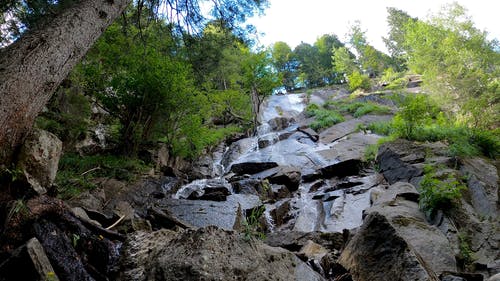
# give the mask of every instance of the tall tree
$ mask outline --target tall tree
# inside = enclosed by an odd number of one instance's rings
[[[383,53],[378,50],[369,44],[366,38],[366,31],[362,30],[360,21],[356,21],[350,28],[348,35],[349,39],[349,43],[355,51],[357,56],[357,60],[362,70],[370,76],[377,76],[381,74],[385,68],[389,67],[391,63],[390,57]]]
[[[499,115],[500,109],[500,84],[498,78],[500,74],[500,55],[498,41],[487,39],[487,33],[477,29],[463,7],[455,3],[445,7],[440,13],[432,17],[427,21],[410,21],[405,28],[405,47],[408,51],[408,67],[414,72],[423,74],[424,84],[430,92],[446,101],[445,105],[453,112],[462,113],[461,120],[468,120],[474,127],[496,127],[500,121]]]
[[[300,82],[304,84],[303,86],[310,88],[310,87],[314,87],[323,86],[325,82],[318,68],[320,59],[318,49],[315,47],[303,42],[296,47],[293,52],[296,58],[299,63],[299,68],[301,80]]]
[[[395,61],[396,70],[401,71],[405,69],[405,57],[404,57],[407,52],[404,46],[406,30],[406,27],[409,22],[413,22],[418,19],[410,17],[406,12],[395,8],[389,7],[387,9],[388,14],[387,18],[387,22],[389,27],[388,37],[383,37],[383,40],[390,54]]]
[[[325,34],[318,38],[314,44],[314,47],[318,49],[319,62],[318,66],[320,73],[328,84],[341,82],[342,75],[332,70],[332,60],[331,58],[333,50],[344,46],[344,44],[340,41],[336,35]]]
[[[281,76],[282,80],[282,84],[287,91],[292,91],[295,87],[295,80],[297,77],[297,71],[298,63],[295,59],[292,51],[290,47],[287,43],[279,41],[274,44],[271,49],[272,61],[273,65],[277,71]]]
[[[22,34],[15,42],[0,50],[0,128],[0,163],[6,164],[11,161],[15,150],[20,144],[32,125],[35,118],[61,82],[107,27],[131,4],[132,0],[92,0],[80,1],[64,0],[58,1],[44,0],[48,4],[60,8],[55,10],[47,9],[41,13],[42,22]],[[152,12],[157,11],[160,5],[167,4],[167,18],[173,20],[179,19],[181,26],[192,30],[205,21],[201,9],[201,2],[207,2],[214,3],[213,13],[231,23],[243,21],[247,16],[252,14],[266,5],[267,1],[258,0],[246,1],[241,0],[217,1],[190,0],[184,1],[151,1],[137,1],[138,7],[149,4]],[[25,9],[33,1],[2,1],[1,7],[2,20],[6,19],[6,13],[15,14],[21,8]]]

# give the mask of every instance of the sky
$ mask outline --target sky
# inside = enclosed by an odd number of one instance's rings
[[[386,35],[388,31],[386,20],[387,16],[386,7],[394,7],[405,11],[413,17],[424,18],[430,13],[437,13],[443,5],[453,2],[449,0],[316,0],[269,0],[270,6],[265,12],[264,16],[251,18],[248,22],[256,27],[259,34],[259,43],[264,46],[269,46],[278,41],[285,41],[292,49],[302,42],[313,44],[317,38],[324,34],[335,34],[343,41],[350,25],[356,20],[360,21],[363,29],[367,31],[366,35],[369,42],[379,50],[387,51],[381,37]],[[500,40],[500,0],[458,0],[459,4],[465,7],[475,23],[477,28],[488,31],[490,39],[496,38]]]

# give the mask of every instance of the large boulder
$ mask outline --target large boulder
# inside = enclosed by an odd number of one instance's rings
[[[498,201],[499,197],[498,188],[499,178],[497,168],[484,159],[477,157],[476,158],[464,159],[462,161],[461,172],[468,177],[467,184],[472,206],[481,216],[492,218],[497,218],[499,214]]]
[[[369,281],[374,280],[385,281],[402,281],[409,280],[420,281],[439,280],[436,276],[430,272],[425,267],[421,262],[418,256],[411,250],[411,246],[400,236],[384,215],[375,212],[366,217],[364,224],[342,252],[339,262],[350,272],[354,280],[361,281]]]
[[[39,194],[44,194],[53,183],[56,176],[59,161],[62,151],[62,142],[53,134],[43,130],[38,129],[34,129],[27,137],[20,151],[17,166],[21,170],[34,191]]]
[[[436,276],[444,272],[457,272],[457,267],[452,246],[445,235],[436,227],[427,223],[424,215],[420,210],[418,204],[419,194],[415,187],[408,183],[399,182],[385,189],[381,188],[377,191],[373,191],[371,196],[372,206],[365,211],[366,217],[360,230],[346,246],[346,250],[342,253],[340,261],[342,265],[349,269],[355,280],[437,280]]]
[[[344,137],[357,131],[360,124],[367,125],[374,122],[378,122],[389,121],[392,117],[389,115],[380,116],[376,115],[365,115],[358,118],[349,120],[335,125],[323,131],[319,135],[319,141],[326,144],[334,142]]]
[[[208,227],[195,230],[185,230],[178,233],[166,230],[160,230],[152,233],[138,232],[131,235],[125,244],[121,273],[118,280],[257,280],[325,280],[293,254],[285,249],[272,247],[253,239],[246,241],[237,233],[222,230],[215,227]]]

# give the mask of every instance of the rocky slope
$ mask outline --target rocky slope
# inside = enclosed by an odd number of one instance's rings
[[[497,280],[500,269],[500,248],[498,170],[491,160],[481,158],[461,159],[448,156],[446,144],[393,141],[380,146],[375,165],[364,162],[366,146],[377,143],[380,136],[367,131],[359,131],[360,124],[390,120],[390,114],[354,117],[317,133],[309,127],[312,121],[303,114],[307,101],[318,104],[347,97],[342,91],[318,91],[309,96],[299,94],[270,97],[264,106],[258,135],[221,146],[213,155],[208,155],[193,166],[188,180],[170,176],[146,179],[132,185],[110,179],[101,179],[99,189],[88,191],[66,203],[44,196],[27,201],[31,225],[17,225],[19,212],[11,218],[9,226],[23,232],[23,237],[2,237],[18,241],[19,249],[3,249],[2,254],[10,253],[0,265],[0,280],[15,280],[19,275],[18,269],[29,263],[28,279],[95,280],[424,280]],[[430,215],[424,213],[419,205],[420,187],[425,168],[431,166],[440,177],[452,175],[463,180],[466,186],[458,204]],[[43,140],[50,138],[39,132],[36,138],[47,147],[29,153],[29,159],[40,159],[40,165],[50,170],[59,150]],[[33,192],[43,194],[50,185],[53,177],[33,185]],[[361,98],[393,105],[381,95]],[[45,200],[52,208],[38,210],[37,200]],[[30,177],[34,160],[25,169],[27,181],[31,183]]]

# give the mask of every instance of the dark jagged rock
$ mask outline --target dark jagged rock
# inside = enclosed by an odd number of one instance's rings
[[[231,166],[231,172],[233,172],[240,175],[245,174],[255,174],[271,168],[277,167],[279,165],[275,162],[243,162],[239,163],[236,163]]]
[[[291,206],[289,201],[285,201],[278,206],[270,212],[272,218],[275,225],[276,226],[278,227],[288,222],[291,218],[289,214]]]
[[[324,167],[320,169],[321,175],[325,178],[339,177],[343,177],[355,175],[359,174],[362,164],[361,160],[357,159],[350,159],[333,164]]]
[[[280,184],[284,185],[292,192],[297,190],[299,186],[301,179],[301,174],[300,170],[292,167],[286,167],[288,166],[283,167],[280,167],[280,168],[277,173],[267,178],[271,184]]]
[[[377,161],[379,164],[380,171],[391,185],[399,181],[410,182],[414,179],[420,177],[423,173],[422,169],[418,168],[410,163],[423,162],[424,159],[420,156],[416,154],[408,154],[412,150],[410,149],[405,151],[406,155],[398,153],[402,146],[407,147],[412,145],[408,142],[397,142],[393,143],[388,143],[381,146],[377,156]]]
[[[71,240],[67,237],[65,233],[59,229],[56,225],[48,221],[41,220],[41,222],[34,225],[34,230],[37,237],[47,252],[47,255],[51,261],[59,277],[63,280],[72,280],[70,281],[86,280],[90,281],[95,279],[89,274],[74,248],[73,248]]]
[[[198,200],[219,201],[226,201],[227,196],[231,194],[227,187],[207,187],[203,189],[204,193],[200,196],[195,192],[191,193],[187,198],[187,199],[192,200]]]

